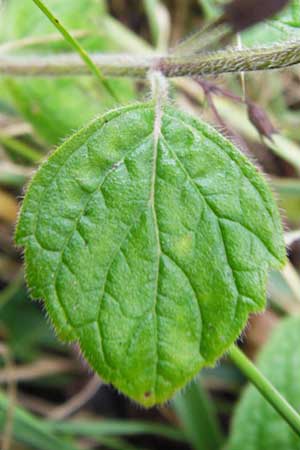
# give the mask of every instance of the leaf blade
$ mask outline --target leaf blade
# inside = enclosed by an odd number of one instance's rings
[[[137,401],[147,406],[162,402],[169,398],[205,365],[212,365],[240,334],[250,312],[260,311],[265,305],[265,284],[268,267],[281,267],[286,258],[279,215],[268,187],[256,170],[233,146],[208,125],[168,107],[163,111],[161,128],[156,130],[153,104],[140,104],[119,109],[105,115],[75,135],[55,152],[34,177],[25,199],[16,233],[17,243],[25,246],[25,255],[27,278],[34,296],[44,298],[49,313],[60,335],[67,340],[79,340],[83,353],[94,369],[106,380]]]

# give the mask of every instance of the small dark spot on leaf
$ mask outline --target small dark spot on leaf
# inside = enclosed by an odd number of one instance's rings
[[[144,397],[147,398],[151,396],[151,392],[148,391],[144,393]]]

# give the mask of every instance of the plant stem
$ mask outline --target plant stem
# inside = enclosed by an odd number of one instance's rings
[[[205,53],[197,55],[185,55],[181,56],[169,55],[155,56],[96,54],[90,57],[84,52],[88,59],[89,65],[81,55],[81,59],[75,54],[63,54],[50,56],[30,57],[24,57],[0,55],[0,74],[19,76],[72,76],[85,75],[96,72],[103,83],[103,76],[110,77],[146,78],[149,71],[159,71],[166,77],[175,78],[177,77],[203,75],[246,72],[286,68],[300,63],[300,40],[260,48],[246,49],[222,50],[217,52]],[[37,2],[40,0],[32,0]]]
[[[48,18],[62,35],[65,39],[74,49],[79,55],[84,63],[87,67],[96,77],[106,89],[113,98],[117,101],[119,101],[117,95],[113,90],[110,85],[104,77],[100,69],[95,65],[93,61],[85,50],[81,46],[78,41],[71,35],[63,25],[52,13],[41,0],[33,0],[34,2],[39,8]]]
[[[253,384],[261,393],[264,397],[299,436],[300,436],[300,416],[297,412],[276,389],[258,369],[236,346],[232,346],[229,351],[229,355],[232,360],[242,372]]]

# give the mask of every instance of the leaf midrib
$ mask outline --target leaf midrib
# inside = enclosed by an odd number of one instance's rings
[[[157,395],[158,365],[159,365],[158,334],[158,318],[157,320],[158,313],[157,308],[158,288],[160,267],[160,263],[162,252],[160,240],[158,221],[157,216],[155,204],[155,190],[157,174],[158,155],[159,141],[161,133],[161,122],[162,118],[161,111],[159,111],[159,102],[155,115],[153,135],[153,161],[152,166],[151,185],[149,203],[151,208],[154,226],[154,228],[157,246],[157,264],[155,286],[154,294],[153,315],[155,322],[155,326],[156,334],[155,338],[156,344],[156,357],[155,370],[153,391],[155,396]]]

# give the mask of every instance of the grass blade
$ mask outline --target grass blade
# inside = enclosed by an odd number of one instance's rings
[[[174,408],[183,426],[186,435],[189,441],[195,450],[217,450],[221,448],[222,441],[222,437],[212,404],[199,382],[193,382],[184,392],[177,395],[174,400],[173,403]]]
[[[73,435],[87,436],[92,438],[115,437],[123,435],[158,435],[171,440],[180,441],[185,441],[186,439],[182,432],[170,426],[148,422],[134,421],[102,420],[100,421],[74,421],[48,422],[46,425],[49,432],[62,433]]]
[[[37,450],[78,450],[78,447],[59,438],[55,437],[55,435],[47,430],[44,426],[43,422],[33,416],[21,408],[15,406],[14,411],[14,418],[13,437],[18,441],[26,444]],[[4,393],[0,391],[0,431],[2,431],[5,424],[6,414],[9,406],[9,402]]]

